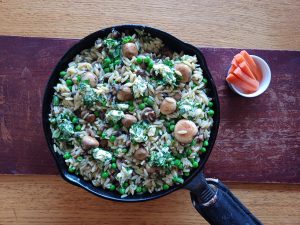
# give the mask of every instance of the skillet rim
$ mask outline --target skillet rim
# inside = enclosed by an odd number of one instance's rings
[[[60,59],[54,68],[47,82],[43,98],[42,113],[42,118],[44,134],[50,151],[55,160],[56,165],[62,178],[69,183],[79,187],[99,197],[109,200],[121,202],[140,202],[152,200],[162,197],[186,186],[200,172],[201,172],[210,155],[217,137],[220,120],[220,105],[216,87],[213,79],[206,63],[205,57],[199,49],[192,45],[182,41],[170,34],[161,30],[149,26],[134,24],[126,24],[122,25],[118,25],[98,30],[85,37],[71,47]],[[53,141],[50,129],[50,124],[48,120],[48,115],[50,112],[50,105],[54,91],[53,88],[57,82],[59,77],[59,71],[66,67],[69,62],[82,50],[93,46],[95,40],[100,37],[103,37],[114,29],[122,32],[125,30],[134,31],[136,29],[142,29],[154,36],[161,38],[168,45],[169,41],[178,44],[179,47],[175,46],[185,52],[192,52],[196,55],[204,75],[207,79],[209,88],[212,94],[209,95],[213,98],[215,115],[213,117],[214,121],[206,153],[202,154],[200,164],[198,168],[192,172],[190,176],[185,179],[184,184],[172,186],[169,190],[130,196],[123,198],[122,199],[118,193],[102,189],[103,188],[93,186],[91,182],[83,180],[81,177],[69,173],[63,157],[54,151],[53,146]]]

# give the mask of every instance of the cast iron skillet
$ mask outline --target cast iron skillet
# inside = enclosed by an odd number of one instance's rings
[[[212,224],[261,224],[231,193],[222,183],[214,179],[209,179],[206,181],[202,172],[204,166],[211,152],[217,136],[220,118],[220,106],[216,87],[212,77],[209,71],[204,57],[200,50],[193,46],[182,41],[167,33],[157,29],[141,25],[120,25],[103,29],[93,33],[84,38],[68,50],[55,67],[47,84],[44,96],[42,113],[44,132],[50,150],[55,160],[60,173],[64,180],[72,184],[80,187],[98,196],[111,200],[122,202],[138,202],[152,200],[166,195],[181,188],[185,188],[190,190],[194,206],[205,219]],[[98,187],[94,187],[91,183],[73,174],[68,173],[68,169],[64,161],[63,157],[54,152],[48,116],[50,112],[50,106],[54,92],[53,87],[57,84],[59,77],[59,72],[66,69],[68,63],[72,61],[75,56],[83,50],[92,47],[97,38],[107,36],[113,29],[122,32],[134,33],[134,29],[143,29],[154,36],[159,37],[171,49],[178,52],[183,52],[190,55],[196,55],[198,62],[203,70],[203,74],[208,80],[207,84],[210,90],[209,96],[213,97],[214,109],[215,113],[213,117],[214,122],[206,153],[202,154],[199,167],[192,172],[182,185],[172,186],[169,190],[157,192],[150,194],[149,193],[121,198],[117,192],[108,191]]]

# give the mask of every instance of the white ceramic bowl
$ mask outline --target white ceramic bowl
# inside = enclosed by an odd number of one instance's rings
[[[253,93],[249,94],[246,94],[242,92],[237,88],[233,85],[228,82],[227,82],[229,86],[233,91],[241,96],[249,98],[255,97],[260,95],[264,92],[265,92],[269,85],[271,80],[271,71],[267,63],[261,58],[257,56],[253,55],[251,55],[258,67],[261,69],[262,73],[262,79],[259,85],[259,87],[257,91]]]

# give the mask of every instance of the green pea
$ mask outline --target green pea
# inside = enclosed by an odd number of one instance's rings
[[[123,185],[124,188],[127,188],[129,186],[128,182],[125,182]]]
[[[175,125],[172,124],[172,126],[171,124],[169,128],[171,132],[173,132],[175,128]]]
[[[130,106],[129,109],[130,112],[132,112],[136,109],[135,108],[134,106]]]
[[[111,64],[111,59],[108,57],[107,56],[104,60],[104,64],[107,65]]]
[[[184,170],[184,167],[182,163],[177,167],[182,170],[183,168]]]
[[[178,167],[181,163],[182,162],[178,159],[177,158],[174,162],[174,165]]]
[[[73,173],[75,172],[76,168],[73,166],[69,166],[68,171],[68,172]]]
[[[66,83],[68,86],[72,86],[73,85],[73,81],[70,79],[68,79],[67,78]]]
[[[64,159],[70,159],[72,156],[70,152],[66,152],[63,156]]]
[[[121,64],[121,60],[120,59],[116,59],[118,60],[115,60],[114,65],[117,66],[115,65],[120,65]]]
[[[81,162],[83,159],[83,157],[82,156],[78,156],[76,160],[77,162]]]
[[[203,78],[202,81],[204,84],[207,84],[207,79],[205,78]]]
[[[101,132],[103,133],[101,135],[102,139],[106,139],[107,135],[105,132]]]
[[[168,190],[169,189],[169,185],[168,184],[164,184],[163,186],[163,190]]]
[[[119,191],[119,192],[121,195],[125,194],[125,189],[124,188],[120,188]]]
[[[67,73],[66,71],[61,71],[60,74],[61,77],[63,77],[68,74]]]
[[[81,125],[79,124],[75,126],[75,130],[77,131],[81,131]]]
[[[147,57],[145,57],[144,61],[147,65],[151,60],[151,59],[148,55]]]
[[[192,158],[188,160],[193,164],[193,163],[195,160],[196,159]]]
[[[188,176],[187,177],[191,174],[188,172],[184,172],[184,176]]]
[[[204,147],[203,147],[199,150],[204,153],[206,152],[206,148]]]
[[[77,117],[73,117],[72,119],[72,123],[75,124],[76,124],[80,121],[79,120]]]
[[[143,100],[143,102],[147,104],[148,98],[149,97],[144,97]]]
[[[197,168],[199,165],[199,163],[195,161],[192,163],[192,167],[195,168]]]
[[[214,110],[210,110],[207,112],[209,116],[213,116],[214,114]]]
[[[111,166],[112,169],[116,169],[117,167],[116,163],[112,163]]]
[[[112,135],[109,139],[110,142],[114,142],[116,140],[116,136]]]
[[[141,193],[142,191],[142,187],[138,186],[136,189],[137,194],[138,193]]]
[[[178,177],[173,177],[173,182],[178,183],[179,183],[183,184],[184,182],[184,180],[182,178]]]
[[[146,106],[144,103],[140,103],[138,107],[139,107],[140,110],[143,110]]]
[[[191,145],[191,146],[195,146],[196,144],[196,140],[192,140]]]
[[[54,106],[58,106],[60,101],[58,96],[54,95],[53,98],[53,104]]]
[[[111,162],[115,163],[116,162],[116,158],[113,157],[111,160]]]
[[[213,107],[214,103],[213,105],[213,102],[208,102],[208,107],[211,107],[209,108]]]
[[[107,73],[111,72],[110,71],[110,69],[108,68],[104,68],[104,72]]]
[[[136,58],[136,62],[139,64],[143,63],[143,57],[139,56]]]
[[[187,156],[191,155],[192,154],[192,150],[190,149],[189,148],[186,152]]]
[[[77,81],[78,83],[81,82],[81,76],[79,74],[77,77]]]
[[[206,139],[203,143],[203,146],[207,147],[209,144],[209,143]]]
[[[115,124],[113,127],[114,130],[118,130],[122,127],[118,124]]]
[[[129,101],[128,104],[130,106],[134,106],[134,105],[133,101]]]
[[[106,172],[102,172],[101,177],[105,179],[109,176],[109,173],[105,171]]]
[[[154,100],[150,98],[148,98],[146,104],[149,106],[153,106],[154,104]]]
[[[114,191],[116,188],[117,187],[113,184],[111,184],[109,188],[110,191]]]
[[[151,69],[153,68],[154,64],[153,60],[149,60],[151,61],[148,63],[148,68]]]

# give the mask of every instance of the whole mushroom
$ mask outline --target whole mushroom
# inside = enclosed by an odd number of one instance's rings
[[[131,90],[130,87],[124,86],[120,87],[120,88],[117,93],[117,99],[121,101],[128,101],[133,99],[133,95]]]
[[[122,122],[121,120],[123,126],[127,128],[130,128],[132,125],[133,124],[137,122],[137,118],[134,116],[130,114],[125,114],[125,116],[122,120]]]
[[[82,139],[82,147],[84,150],[88,150],[92,148],[98,147],[99,146],[99,142],[94,138],[90,136],[84,136]]]
[[[179,71],[181,73],[182,77],[181,81],[179,82],[185,83],[190,81],[191,80],[192,72],[191,68],[185,64],[181,63],[175,65],[175,70]]]
[[[144,148],[142,147],[141,147],[135,151],[134,154],[134,158],[141,161],[145,160],[149,155],[148,151]]]
[[[94,73],[90,72],[86,72],[82,77],[82,81],[87,81],[85,80],[89,81],[89,83],[91,87],[96,87],[98,82],[98,78]]]
[[[174,98],[170,97],[166,97],[162,102],[160,106],[160,112],[165,115],[171,114],[172,113],[176,111],[176,100]]]
[[[197,127],[194,122],[190,121],[191,120],[182,119],[177,122],[175,126],[174,132],[176,140],[184,144],[191,143],[198,131]]]
[[[89,113],[89,111],[85,110],[84,109],[81,113],[81,118],[84,118],[85,121],[89,123],[93,123],[95,121],[96,117],[94,114]]]
[[[138,51],[137,47],[135,43],[130,43],[132,42],[128,43],[127,43],[122,46],[122,51],[124,56],[130,59],[132,59],[133,56],[137,56],[138,55]]]

